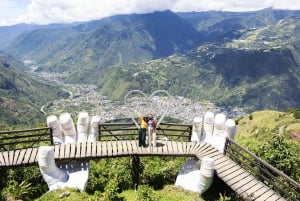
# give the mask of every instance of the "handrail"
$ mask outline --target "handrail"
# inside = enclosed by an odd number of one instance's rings
[[[53,129],[49,127],[46,127],[42,128],[38,128],[21,130],[1,131],[0,134],[0,150],[8,151],[12,149],[19,149],[35,147],[40,146],[42,142],[43,143],[49,145],[53,145],[52,130]]]
[[[130,122],[132,123],[100,123],[99,126],[99,134],[98,139],[101,140],[108,140],[108,137],[110,137],[109,141],[110,140],[114,140],[127,139],[137,139],[138,137],[138,130],[134,123]],[[162,136],[166,137],[175,138],[176,140],[181,139],[185,139],[182,141],[190,141],[191,137],[192,129],[192,125],[190,124],[165,123],[164,123],[161,123],[159,127],[156,130],[156,136]]]
[[[225,147],[224,153],[228,156],[233,160],[246,169],[250,173],[271,188],[284,197],[295,201],[300,200],[300,184],[281,171],[280,171],[245,148],[237,143],[232,139],[227,137]]]

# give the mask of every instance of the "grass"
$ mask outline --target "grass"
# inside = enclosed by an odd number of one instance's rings
[[[164,201],[172,201],[176,200],[185,201],[206,201],[229,200],[240,200],[236,194],[222,181],[218,178],[214,176],[214,180],[212,186],[205,192],[201,195],[198,193],[185,190],[183,188],[169,184],[162,187],[162,189],[156,190],[148,186],[144,185],[139,186],[139,190],[135,190],[131,189],[123,191],[117,195],[123,201],[141,201],[139,193],[142,194],[142,200],[149,200],[157,201],[155,200]],[[97,192],[95,195],[90,195],[84,192],[81,192],[75,189],[67,188],[46,193],[41,197],[34,201],[45,201],[43,200],[52,201],[56,200],[69,201],[80,200],[87,201],[102,200],[97,196]],[[59,200],[59,195],[65,192],[70,192],[70,194]]]
[[[269,140],[272,140],[273,134],[279,134],[281,129],[283,130],[282,134],[289,138],[290,131],[300,132],[300,120],[294,118],[293,113],[287,112],[282,112],[267,110],[261,111],[251,113],[244,116],[238,119],[237,130],[235,140],[240,144],[244,146],[250,150],[257,146],[266,142]]]
[[[178,187],[176,187],[172,185],[165,185],[163,188],[163,189],[156,191],[153,192],[152,196],[157,198],[158,200],[163,201],[172,201],[176,200],[185,201],[191,201],[202,200],[204,199],[200,198],[199,194],[194,192],[190,192]],[[134,190],[129,190],[122,192],[120,195],[121,198],[122,196],[125,200],[132,201],[138,201],[138,196],[137,194],[138,192]]]

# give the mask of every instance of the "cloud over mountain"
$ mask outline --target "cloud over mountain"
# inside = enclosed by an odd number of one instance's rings
[[[22,23],[46,24],[53,23],[63,23],[81,21],[88,21],[119,14],[146,13],[155,11],[170,10],[177,12],[217,10],[228,11],[248,11],[259,10],[268,7],[272,7],[276,9],[292,9],[290,10],[300,9],[300,2],[293,0],[267,0],[263,1],[259,0],[245,0],[241,1],[231,0],[226,0],[222,1],[216,0],[147,0],[113,0],[109,1],[105,0],[71,0],[31,0],[27,6],[27,9],[21,9],[20,4],[26,6],[25,2],[29,2],[24,0],[17,3],[13,1],[6,1],[0,2],[0,7],[3,12],[2,17],[0,14],[0,25]],[[13,17],[9,18],[7,13],[13,13]],[[20,13],[19,15],[12,9],[17,9]],[[5,20],[1,20],[4,16]]]

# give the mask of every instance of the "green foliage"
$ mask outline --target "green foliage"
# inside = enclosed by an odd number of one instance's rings
[[[3,183],[2,186],[3,189],[2,196],[6,197],[7,196],[11,197],[15,199],[32,200],[32,199],[40,196],[46,192],[47,192],[48,188],[41,175],[38,167],[23,167],[21,168],[15,168],[0,172],[0,177],[1,175],[3,179],[1,179]]]
[[[1,103],[0,112],[1,113],[0,120],[0,131],[8,125],[10,126],[17,125],[29,125],[31,126],[39,122],[44,119],[44,115],[40,111],[40,107],[44,104],[57,98],[65,96],[66,92],[65,92],[54,86],[42,83],[17,70],[15,65],[16,60],[8,56],[2,52],[0,52],[0,105]],[[4,67],[5,63],[9,63],[11,64],[8,69]]]
[[[300,171],[298,167],[299,167],[300,162],[299,153],[297,153],[297,147],[290,141],[286,139],[281,135],[275,134],[277,135],[273,135],[273,140],[269,141],[268,141],[262,145],[259,146],[257,151],[257,155],[265,160],[272,165],[286,174],[289,175],[299,181],[300,177]]]
[[[184,164],[185,160],[184,158],[174,158],[170,161],[170,157],[166,158],[160,157],[148,157],[146,158],[142,158],[141,161],[143,169],[142,171],[141,178],[141,183],[143,184],[147,184],[151,186],[155,189],[160,189],[166,184],[170,184],[175,183],[176,178],[178,173],[178,171],[182,166]]]
[[[146,185],[140,185],[138,188],[137,192],[137,196],[136,200],[141,201],[160,201],[161,199],[154,190],[154,189]]]
[[[300,133],[300,127],[299,120],[294,118],[293,112],[294,110],[290,109],[286,112],[268,111],[261,111],[252,113],[254,119],[249,120],[248,114],[239,118],[239,123],[237,128],[237,132],[235,140],[240,144],[272,165],[297,181],[300,182],[300,169],[298,168],[300,164],[300,154],[298,150],[300,149],[299,138],[292,138],[291,132]]]
[[[293,115],[294,113],[294,118],[296,119],[300,119],[300,110],[298,109],[299,110],[294,110]]]
[[[90,166],[89,180],[86,187],[86,191],[89,193],[92,193],[96,191],[103,192],[105,191],[105,188],[108,184],[111,185],[109,182],[112,180],[116,183],[119,191],[130,188],[132,186],[131,175],[131,171],[130,162],[129,158],[119,158],[115,159],[103,159],[99,160],[91,161]]]
[[[37,187],[34,187],[32,184],[25,181],[23,181],[20,183],[19,183],[14,180],[10,180],[8,185],[10,185],[2,191],[6,198],[7,197],[11,198],[15,200],[20,199],[24,200],[25,201],[33,199],[31,198],[37,190]]]
[[[97,200],[93,198],[95,197],[90,196],[85,192],[81,192],[76,189],[70,188],[63,188],[65,189],[60,189],[53,191],[46,192],[45,194],[40,197],[36,199],[33,200],[38,201],[55,201],[59,200],[68,201],[83,201],[87,200],[92,201]],[[69,195],[62,198],[59,198],[61,194],[63,194],[66,193]]]

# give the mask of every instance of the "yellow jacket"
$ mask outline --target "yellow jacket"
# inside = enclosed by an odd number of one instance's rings
[[[147,128],[148,126],[146,120],[145,122],[143,116],[138,116],[139,120],[139,121],[141,124],[141,128]]]

